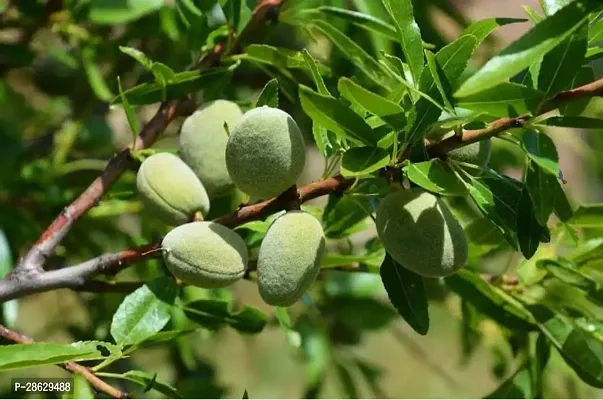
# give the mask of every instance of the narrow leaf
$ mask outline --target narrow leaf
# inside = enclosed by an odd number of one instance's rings
[[[342,139],[349,139],[359,143],[370,145],[376,145],[377,139],[369,125],[357,114],[353,111],[341,101],[329,96],[322,95],[303,85],[300,85],[299,90],[300,101],[305,113],[316,122],[327,129],[334,132]]]
[[[539,60],[574,32],[579,29],[586,20],[589,13],[599,6],[596,1],[586,1],[576,0],[552,16],[542,21],[519,39],[514,42],[499,54],[491,59],[475,74],[465,81],[454,96],[464,97],[493,87],[518,74]]]
[[[355,42],[336,28],[331,24],[320,20],[314,20],[311,24],[315,27],[328,38],[340,50],[369,78],[376,84],[387,88],[391,84],[392,79],[378,62]]]
[[[421,77],[424,66],[423,48],[420,30],[414,19],[412,0],[382,0],[383,4],[388,12],[395,26],[398,33],[398,39],[401,45],[408,65],[415,84],[416,86]]]
[[[537,107],[544,97],[544,93],[526,86],[515,83],[505,82],[490,89],[459,99],[457,103],[457,108],[467,109],[473,111],[485,113],[495,117],[512,117],[529,113]]]
[[[526,130],[522,132],[521,139],[521,143],[524,150],[528,153],[528,157],[544,169],[555,176],[558,176],[559,172],[559,167],[558,163],[559,159],[555,145],[551,138],[545,134],[541,132],[533,130]]]
[[[132,134],[134,142],[140,130],[135,112],[130,105],[128,101],[126,96],[124,95],[119,75],[117,79],[118,81],[118,88],[122,106],[126,115]]]
[[[389,298],[392,303],[407,323],[418,333],[422,335],[426,335],[429,329],[429,323],[428,304],[422,277],[407,269],[396,262],[388,255],[387,255],[381,267],[380,272],[381,277]]]
[[[597,283],[592,278],[578,270],[576,265],[571,261],[564,259],[552,260],[554,259],[543,259],[536,263],[537,267],[545,269],[559,280],[572,286],[574,286],[589,292],[593,291],[597,289]]]
[[[435,59],[453,89],[467,65],[477,46],[477,41],[475,37],[470,35],[466,35],[459,38],[436,53]],[[422,139],[432,124],[438,120],[442,111],[426,99],[422,98],[417,101],[415,106],[416,114],[415,122],[406,141],[408,144]],[[439,97],[439,93],[430,72],[426,68],[421,76],[420,87],[421,91],[432,97]]]
[[[538,122],[539,125],[543,125],[561,127],[575,128],[584,129],[603,129],[603,119],[585,117],[571,116],[562,116],[560,117],[551,117],[543,121]]]
[[[0,371],[5,371],[9,370],[57,364],[69,361],[98,360],[106,358],[102,354],[108,347],[115,346],[108,343],[92,341],[88,342],[80,342],[69,345],[65,344],[40,343],[5,345],[0,347]]]
[[[404,114],[404,110],[397,104],[378,95],[364,88],[351,80],[347,78],[341,78],[338,84],[338,88],[342,96],[363,109],[380,118],[394,128],[398,130],[403,130],[406,126],[406,118]]]
[[[148,59],[146,55],[142,52],[134,48],[122,46],[119,46],[119,50],[123,53],[126,54],[134,59],[146,69],[144,70],[150,71],[152,67],[152,61]]]
[[[404,167],[404,171],[409,179],[414,183],[431,192],[448,196],[465,196],[468,192],[467,188],[450,167],[439,159],[434,159],[429,161],[417,163],[411,163]]]
[[[546,94],[544,100],[547,100],[563,90],[567,89],[571,84],[584,60],[587,48],[587,25],[585,22],[579,30],[563,41],[547,54],[544,57],[538,70],[537,88]]]
[[[544,230],[534,215],[532,201],[530,197],[528,186],[524,186],[519,201],[517,211],[517,226],[516,231],[521,252],[526,259],[531,259],[538,249]]]
[[[572,226],[586,228],[599,228],[603,226],[603,203],[592,204],[584,205],[580,206],[577,210],[575,210],[573,218],[569,222]]]
[[[526,177],[526,184],[533,206],[535,216],[540,225],[546,226],[550,215],[553,211],[555,203],[557,178],[549,172],[543,169],[533,161],[529,161]]]
[[[257,107],[268,106],[274,108],[278,108],[279,101],[278,96],[278,81],[275,77],[267,83],[263,89],[255,105]]]
[[[390,160],[390,154],[384,149],[377,147],[355,147],[346,151],[343,156],[341,168],[341,172],[344,177],[357,177],[366,175],[376,171],[388,165]]]
[[[476,273],[462,268],[458,273],[449,277],[445,278],[446,283],[452,290],[458,294],[465,300],[472,304],[477,310],[506,327],[525,331],[534,329],[534,322],[529,312],[516,300],[500,289],[486,282]]]
[[[235,312],[229,309],[229,302],[218,300],[197,300],[185,304],[183,309],[187,317],[193,321],[208,329],[217,330],[227,325],[242,333],[256,334],[262,331],[267,322],[267,318],[265,314],[255,308],[249,307],[245,307],[239,311]]]

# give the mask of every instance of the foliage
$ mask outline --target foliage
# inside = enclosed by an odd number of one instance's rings
[[[477,353],[487,354],[499,386],[481,394],[487,398],[587,397],[603,386],[603,205],[601,199],[603,168],[603,115],[600,110],[603,85],[596,62],[603,53],[603,3],[597,0],[541,0],[541,11],[526,7],[526,19],[492,18],[470,23],[448,1],[374,0],[218,0],[69,0],[41,2],[8,2],[0,20],[3,33],[0,92],[0,277],[10,286],[11,272],[56,216],[75,222],[60,244],[43,255],[46,272],[66,271],[98,256],[112,268],[97,270],[71,286],[58,284],[35,292],[64,288],[78,311],[59,312],[51,327],[31,323],[44,313],[46,294],[24,299],[28,291],[5,297],[0,283],[0,376],[13,377],[50,365],[76,361],[90,368],[91,375],[135,396],[214,398],[231,396],[208,359],[211,340],[227,340],[234,331],[251,347],[264,336],[283,338],[306,374],[293,377],[303,392],[287,392],[288,397],[326,397],[332,380],[341,386],[333,396],[361,397],[367,389],[373,397],[400,396],[387,390],[377,359],[391,357],[388,353],[368,360],[355,351],[375,332],[406,330],[419,343],[432,337],[458,335],[462,362],[473,362]],[[288,308],[267,306],[259,299],[254,268],[231,288],[204,289],[187,285],[173,278],[153,245],[172,229],[143,205],[136,191],[136,171],[144,159],[157,152],[178,152],[177,133],[190,107],[217,99],[234,101],[245,111],[265,105],[291,114],[318,155],[306,164],[325,163],[321,176],[308,176],[293,201],[286,192],[267,204],[235,194],[212,200],[207,220],[217,219],[235,230],[245,240],[253,264],[270,223],[285,210],[325,194],[323,206],[301,204],[301,208],[321,220],[327,248],[317,280],[297,303]],[[375,209],[390,191],[417,186],[442,198],[463,227],[468,240],[469,261],[457,274],[439,279],[426,278],[408,270],[387,254],[374,230]],[[447,152],[481,140],[493,140],[492,158],[485,168],[445,157]],[[67,206],[75,201],[101,173],[95,206],[80,215]],[[494,47],[498,28],[508,25],[529,26],[520,38],[499,51]],[[450,39],[429,20],[434,7],[457,23],[460,34]],[[75,374],[75,397],[106,396],[87,375]],[[38,331],[36,344],[10,333],[14,330]],[[250,381],[243,381],[234,396],[254,397]],[[569,149],[578,149],[576,172],[565,158]],[[272,361],[269,356],[245,368],[262,369]],[[228,367],[244,363],[238,353],[235,361],[223,359]],[[421,363],[423,355],[394,363]],[[160,125],[166,131],[150,149]],[[2,394],[17,396],[1,383]],[[578,193],[580,185],[589,188],[588,196]],[[457,354],[430,354],[446,359]],[[456,322],[440,319],[443,312]]]

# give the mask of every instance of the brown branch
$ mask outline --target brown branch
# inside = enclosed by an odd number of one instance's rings
[[[185,99],[163,103],[155,115],[143,128],[133,143],[110,160],[104,172],[73,202],[67,207],[61,213],[42,234],[38,240],[19,263],[15,270],[15,274],[26,276],[36,275],[42,273],[45,262],[78,219],[97,204],[100,199],[106,192],[133,163],[129,151],[147,148],[153,144],[169,123],[177,117],[191,114],[195,108],[194,102]],[[237,49],[264,20],[270,15],[270,11],[278,10],[285,0],[262,0],[253,11],[252,18],[237,39],[235,45]],[[215,64],[225,51],[224,43],[218,43],[206,59],[202,61],[202,67]]]
[[[29,276],[38,274],[42,272],[45,261],[52,253],[69,231],[74,223],[89,210],[97,204],[100,199],[106,192],[133,163],[130,151],[144,149],[152,145],[170,122],[179,116],[192,112],[192,102],[185,100],[181,100],[162,104],[160,108],[152,119],[146,124],[137,137],[135,142],[123,150],[111,159],[102,174],[93,181],[91,185],[58,216],[42,234],[38,240],[20,262],[14,272],[15,274]]]
[[[121,399],[125,399],[129,398],[128,393],[120,391],[120,390],[110,385],[99,378],[88,368],[74,362],[65,362],[67,363],[56,364],[65,370],[75,374],[78,373],[82,375],[96,390],[96,391],[104,393],[112,398]],[[33,339],[0,325],[0,336],[12,342],[20,344],[29,344],[34,343]]]

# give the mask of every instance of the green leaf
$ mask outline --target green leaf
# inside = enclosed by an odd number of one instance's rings
[[[572,226],[584,228],[598,228],[603,226],[603,203],[598,203],[596,204],[592,204],[584,205],[580,206],[577,210],[575,210],[573,218],[569,222]]]
[[[548,16],[554,15],[555,13],[570,3],[571,0],[540,0],[540,2],[543,12]]]
[[[541,305],[538,305],[530,307],[531,313],[536,320],[541,331],[553,345],[561,354],[570,367],[574,370],[583,381],[592,386],[599,388],[603,388],[603,343],[589,332],[579,326],[575,326],[564,318]]]
[[[586,1],[576,0],[552,16],[544,20],[510,45],[498,55],[489,60],[480,70],[463,83],[455,94],[456,97],[465,97],[493,87],[516,75],[544,57],[549,52],[582,26],[586,22],[588,14],[598,6],[595,1]]]
[[[278,321],[281,326],[282,327],[287,330],[291,330],[292,328],[292,321],[290,316],[287,310],[287,308],[283,307],[276,307],[276,316]]]
[[[386,72],[381,65],[354,41],[340,31],[331,24],[320,20],[314,20],[311,24],[323,34],[342,52],[370,79],[376,84],[388,88],[393,80]]]
[[[34,343],[26,344],[17,344],[0,346],[0,371],[3,371],[64,363],[70,361],[99,360],[106,358],[101,353],[117,347],[109,343],[94,341],[89,342],[79,342],[71,344]]]
[[[232,65],[234,66],[226,67],[213,68],[203,72],[195,71],[176,73],[171,81],[165,88],[165,99],[168,100],[180,98],[190,93],[196,92],[204,88],[209,87],[217,81],[231,74],[237,64]],[[124,93],[131,105],[141,105],[157,103],[163,100],[164,90],[160,84],[156,82],[142,84],[127,90]],[[121,97],[119,96],[110,101],[117,104],[121,103]]]
[[[159,332],[153,335],[146,338],[132,347],[128,348],[128,352],[133,351],[131,349],[151,346],[164,343],[173,341],[183,336],[188,335],[196,330],[192,329],[182,329],[180,330],[175,330],[165,331]]]
[[[445,278],[446,284],[455,292],[479,311],[500,324],[511,329],[526,331],[535,329],[534,322],[529,312],[523,306],[523,305],[502,290],[486,282],[476,273],[462,268],[458,273],[449,277]]]
[[[327,129],[314,121],[312,123],[312,132],[317,146],[322,155],[328,158],[333,150],[333,143],[331,143]],[[331,95],[325,84],[323,79],[318,70],[316,61],[306,49],[302,49],[302,54],[317,88],[318,92],[323,95],[329,96]]]
[[[524,185],[517,208],[517,226],[516,231],[520,249],[523,255],[527,259],[531,259],[538,249],[541,239],[544,233],[544,229],[537,220],[534,214],[533,206],[528,187]]]
[[[587,24],[583,24],[582,28],[563,41],[543,57],[538,69],[537,89],[545,93],[544,100],[548,100],[561,91],[567,89],[571,84],[584,60],[587,48]]]
[[[597,289],[597,284],[595,280],[579,271],[576,265],[570,261],[562,258],[557,260],[549,259],[542,259],[536,262],[537,267],[546,269],[549,273],[561,281],[589,292],[593,291]]]
[[[95,51],[92,47],[87,47],[82,50],[81,57],[82,55],[82,61],[88,81],[95,95],[101,100],[107,102],[111,100],[114,96],[106,83],[102,73],[95,60]]]
[[[589,103],[591,99],[586,97],[585,99],[577,100],[564,105],[559,108],[560,113],[565,116],[578,116],[584,112]],[[592,82],[595,80],[595,76],[592,66],[582,66],[574,78],[570,88],[575,88]]]
[[[153,62],[142,52],[134,48],[122,46],[119,46],[119,50],[123,53],[128,55],[134,59],[146,69],[144,70],[150,71],[152,67]]]
[[[140,128],[139,127],[136,115],[129,103],[126,96],[124,95],[119,75],[117,79],[118,81],[118,88],[121,101],[122,105],[128,121],[131,131],[133,139],[133,143],[134,143],[138,134]]]
[[[559,159],[555,145],[551,138],[544,133],[533,130],[524,130],[521,135],[521,142],[522,146],[527,153],[529,158],[545,170],[554,175],[554,176],[558,176],[559,172],[559,167],[558,163]]]
[[[329,198],[322,217],[326,237],[334,239],[348,237],[350,232],[360,229],[364,229],[363,221],[368,217],[365,210],[371,206],[366,198],[355,199],[350,196],[339,196],[331,194]]]
[[[230,12],[229,19],[230,23],[233,28],[234,32],[239,32],[239,27],[241,16],[242,0],[230,0],[229,4],[230,4],[229,10]]]
[[[603,129],[603,119],[593,118],[574,116],[559,116],[557,117],[551,117],[543,121],[538,122],[539,125],[553,126],[560,127],[578,128],[583,129]]]
[[[268,106],[274,108],[278,108],[279,101],[278,94],[278,81],[275,77],[267,83],[263,89],[255,105],[256,109],[257,107]]]
[[[467,109],[473,111],[485,113],[495,117],[511,117],[526,114],[535,109],[544,97],[544,93],[526,86],[515,83],[505,82],[494,87],[470,96],[462,97],[457,103],[457,108]]]
[[[500,177],[490,177],[486,176],[478,179],[471,177],[469,183],[467,183],[470,195],[473,200],[485,217],[493,223],[499,230],[506,240],[513,248],[518,249],[516,237],[517,221],[517,209],[522,191],[522,185],[518,182]]]
[[[555,176],[544,170],[537,164],[533,161],[529,161],[526,177],[526,185],[533,203],[534,213],[537,220],[542,226],[546,226],[550,215],[553,211],[555,203],[557,179]]]
[[[493,392],[483,398],[488,399],[530,399],[535,398],[533,392],[533,381],[529,363],[524,363],[512,376],[505,381]]]
[[[164,4],[164,0],[90,0],[90,10],[88,15],[90,20],[94,23],[101,24],[122,24],[130,22],[140,18],[161,8]]]
[[[541,22],[544,18],[539,12],[532,7],[527,5],[523,5],[522,7],[526,13],[533,22],[537,23]]]
[[[390,154],[384,149],[377,147],[368,147],[355,147],[346,151],[343,156],[341,168],[341,174],[345,177],[357,177],[367,175],[380,169],[388,165],[390,160]]]
[[[157,379],[156,374],[152,374],[147,372],[136,370],[131,370],[122,374],[110,373],[105,373],[103,372],[97,373],[98,376],[131,381],[138,384],[146,388],[145,392],[151,389],[155,390],[169,398],[183,398],[174,387],[167,383]]]
[[[506,242],[499,230],[492,222],[485,218],[477,218],[465,227],[465,232],[467,236],[469,247],[469,255],[470,259],[476,259],[480,261],[481,257],[496,249],[500,248]]]
[[[341,95],[355,105],[379,117],[384,121],[397,130],[403,130],[406,126],[406,118],[404,114],[404,110],[397,104],[385,98],[366,89],[349,79],[344,77],[339,80],[338,85],[338,89]]]
[[[265,314],[254,308],[245,306],[241,311],[234,312],[229,309],[229,302],[220,300],[197,300],[184,304],[183,309],[187,317],[193,321],[208,329],[217,330],[227,325],[242,333],[255,334],[261,332],[267,323],[267,318]]]
[[[468,192],[466,186],[450,168],[449,166],[439,159],[434,159],[429,161],[418,163],[411,163],[404,167],[403,171],[412,182],[431,192],[442,195],[449,196],[465,196]]]
[[[166,325],[170,318],[170,310],[176,298],[178,288],[174,280],[168,277],[161,277],[147,283],[126,297],[120,305],[113,317],[110,329],[111,335],[118,344],[125,345],[138,343],[160,331]]]
[[[435,60],[453,89],[467,65],[477,46],[477,41],[475,37],[470,35],[466,35],[459,38],[436,53]],[[416,117],[413,127],[410,131],[406,142],[411,143],[421,140],[431,125],[437,121],[441,114],[441,110],[428,100],[424,98],[420,98],[415,105]],[[425,69],[421,77],[420,86],[421,91],[432,97],[439,97],[439,92],[429,70]]]
[[[388,255],[387,255],[381,267],[380,272],[381,278],[390,300],[398,312],[411,327],[418,333],[422,335],[426,335],[429,329],[429,324],[428,303],[424,285],[423,278],[417,274],[405,268],[396,262]]]
[[[567,222],[574,216],[574,212],[562,187],[558,181],[556,181],[555,188],[554,213],[562,222]]]
[[[517,23],[521,23],[526,21],[525,19],[507,18],[489,18],[487,19],[481,20],[473,23],[466,28],[461,32],[459,36],[470,35],[474,36],[477,40],[478,44],[484,41],[493,31],[499,27],[509,24]]]
[[[452,92],[450,85],[437,62],[433,53],[426,49],[425,54],[427,62],[427,65],[441,97],[448,110],[454,110],[450,100]]]
[[[287,69],[307,69],[308,65],[301,52],[288,49],[275,47],[267,45],[254,44],[248,46],[245,53],[238,57],[251,60],[252,60],[280,68]],[[316,67],[321,75],[328,75],[330,72],[330,68],[318,63],[313,63]]]
[[[393,22],[398,33],[398,40],[402,47],[403,52],[415,84],[417,85],[421,77],[424,66],[423,48],[420,29],[414,19],[412,0],[381,0],[384,6],[388,12]]]
[[[359,143],[375,146],[377,143],[377,139],[369,125],[357,114],[341,101],[332,97],[320,94],[303,85],[299,85],[299,94],[302,107],[305,113],[315,122],[338,135],[342,140],[349,139]]]
[[[398,35],[395,27],[380,19],[372,15],[366,13],[328,6],[320,6],[317,10],[326,15],[324,16],[339,18],[368,31],[377,33],[391,40],[396,41],[398,40]]]

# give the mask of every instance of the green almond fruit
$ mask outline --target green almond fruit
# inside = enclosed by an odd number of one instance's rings
[[[240,122],[232,129],[226,148],[226,165],[231,178],[237,187],[250,196],[262,199],[272,198],[282,193],[294,184],[304,168],[306,157],[306,149],[303,137],[296,123],[288,113],[278,109],[265,106],[248,111]]]
[[[174,276],[188,284],[204,288],[222,288],[230,285],[244,276],[248,261],[248,252],[245,242],[238,234],[222,225],[212,222],[202,221],[204,222],[192,222],[176,227],[165,236],[162,242],[163,255],[165,263]]]
[[[455,218],[445,203],[437,197],[421,189],[415,188],[408,190],[401,190],[390,194],[383,199],[376,210],[376,225],[379,237],[385,249],[398,263],[420,275],[433,278],[443,277],[452,275],[466,264],[468,253],[467,238],[461,225]]]
[[[206,104],[186,119],[182,126],[179,138],[181,157],[199,177],[207,191],[211,199],[229,194],[235,187],[226,167],[225,154],[228,136],[225,126],[225,122],[230,130],[239,123],[243,116],[243,112],[236,103],[224,100],[216,100]]]
[[[319,221],[311,214],[301,211],[291,211],[280,216],[270,226],[264,238],[260,247],[257,265],[257,277],[259,293],[263,300],[269,305],[286,307],[292,305],[303,295],[316,279],[320,269],[320,264],[325,253],[325,241],[323,229]]]
[[[144,204],[160,218],[169,224],[177,225],[190,221],[196,212],[200,212],[205,216],[209,210],[210,206],[209,198],[202,183],[191,169],[179,158],[175,155],[170,153],[157,153],[144,160],[137,173],[137,186],[138,192]]]

